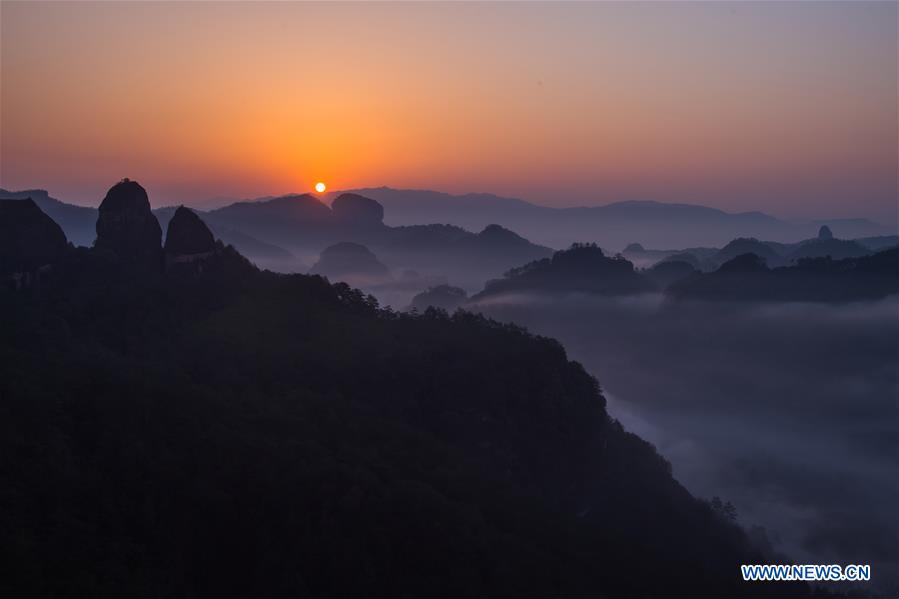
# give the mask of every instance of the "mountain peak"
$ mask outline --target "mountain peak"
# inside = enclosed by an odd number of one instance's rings
[[[110,188],[100,206],[96,226],[97,238],[95,244],[96,248],[110,250],[124,260],[144,263],[149,266],[158,267],[162,266],[161,228],[156,218],[152,213],[146,190],[138,182],[125,178]]]
[[[184,206],[180,206],[176,210],[168,225],[165,244],[165,253],[172,257],[197,255],[212,252],[215,248],[215,239],[211,231],[197,214]]]
[[[375,200],[356,193],[343,193],[332,202],[331,209],[338,219],[349,224],[368,226],[379,226],[383,224],[384,214],[384,207]]]
[[[512,231],[498,224],[488,224],[478,235],[485,236],[500,236],[498,235],[521,237]]]
[[[0,200],[0,275],[8,275],[31,276],[35,270],[47,264],[55,262],[67,246],[67,240],[60,226],[42,211],[31,198],[21,199]],[[28,283],[17,279],[17,285]]]

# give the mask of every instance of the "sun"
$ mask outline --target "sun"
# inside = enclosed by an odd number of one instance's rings
[[[315,191],[319,193],[321,193],[325,192],[327,188],[324,182],[317,182],[314,187]]]

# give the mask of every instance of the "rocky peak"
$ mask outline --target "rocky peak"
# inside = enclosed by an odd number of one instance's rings
[[[67,247],[67,240],[61,227],[41,210],[31,198],[19,200],[0,200],[0,274],[7,275],[25,276],[59,260]]]
[[[99,208],[99,215],[96,226],[97,238],[95,242],[95,248],[111,251],[123,260],[156,269],[162,267],[161,228],[156,218],[151,211],[147,194],[144,188],[136,182],[126,178],[115,185],[108,191]]]
[[[820,240],[829,240],[834,238],[833,234],[831,230],[828,225],[824,225],[820,227],[817,237]]]
[[[165,244],[165,253],[168,258],[173,258],[189,256],[203,256],[208,255],[214,251],[216,246],[215,239],[211,231],[197,214],[184,206],[180,206],[175,212],[168,225]]]

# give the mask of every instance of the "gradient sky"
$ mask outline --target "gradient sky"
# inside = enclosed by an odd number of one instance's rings
[[[65,201],[96,205],[113,182],[126,176],[143,182],[155,206],[215,197],[248,197],[308,190],[320,179],[332,189],[386,185],[458,192],[487,191],[560,207],[634,199],[700,203],[728,210],[761,210],[785,217],[863,216],[896,223],[899,122],[897,4],[893,2],[499,3],[335,3],[3,2],[0,14],[0,186],[15,189],[41,186]]]

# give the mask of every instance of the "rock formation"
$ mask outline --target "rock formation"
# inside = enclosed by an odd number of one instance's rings
[[[216,248],[215,238],[204,222],[190,209],[180,206],[175,212],[168,225],[164,249],[167,267],[177,263],[190,263],[200,261],[212,255]]]
[[[156,218],[151,211],[147,193],[141,185],[126,178],[112,187],[107,193],[99,208],[99,215],[96,226],[97,236],[95,243],[97,249],[110,251],[124,261],[156,270],[162,268],[161,228]]]
[[[16,289],[31,286],[48,267],[59,260],[67,248],[67,240],[60,226],[42,211],[29,197],[23,200],[0,200],[0,276]]]

